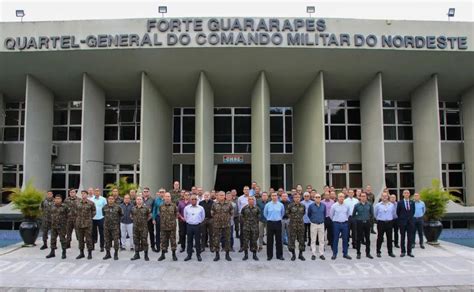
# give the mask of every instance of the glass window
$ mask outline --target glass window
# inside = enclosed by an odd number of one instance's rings
[[[396,101],[384,101],[383,105],[384,107],[383,111],[384,127],[384,140],[391,140],[395,141],[399,140],[413,140],[412,130],[411,107],[410,102]]]
[[[385,165],[385,182],[388,189],[391,194],[396,194],[400,200],[403,190],[408,188],[413,194],[414,183],[414,179],[413,164],[409,163],[393,163]]]
[[[271,153],[292,153],[292,143],[293,139],[292,135],[292,108],[286,107],[270,107],[270,127]]]
[[[440,110],[440,132],[441,140],[446,141],[463,141],[463,132],[462,117],[460,109],[460,102],[439,102]]]
[[[83,102],[77,101],[72,101],[70,102],[59,102],[55,103],[55,107],[53,121],[53,141],[81,141],[81,132],[82,110],[80,110]],[[73,124],[76,127],[72,127]]]
[[[140,129],[140,100],[130,100],[112,101],[106,100],[105,119],[105,128],[104,139],[110,141],[115,141],[119,140],[124,141],[137,141],[141,138],[139,137]]]
[[[223,116],[215,116],[214,119],[214,142],[216,143],[223,142],[227,142],[231,143],[232,141],[232,119],[231,117]]]
[[[234,141],[237,142],[250,142],[251,140],[251,117],[249,116],[243,116],[241,117],[238,116],[234,117]]]
[[[13,103],[6,103],[4,114],[4,124],[2,128],[3,134],[3,141],[23,141],[24,137],[24,120],[25,116],[24,103],[22,102],[17,102]]]
[[[326,100],[325,103],[325,130],[326,140],[361,140],[360,123],[361,122],[360,115],[360,103],[356,100]]]

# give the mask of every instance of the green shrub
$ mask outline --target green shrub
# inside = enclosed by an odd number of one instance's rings
[[[41,191],[37,189],[33,186],[32,181],[28,181],[26,185],[25,189],[17,188],[4,188],[3,190],[10,193],[9,198],[10,199],[14,209],[20,210],[24,217],[28,219],[36,219],[41,215],[41,211],[40,206],[45,197],[45,192]]]
[[[433,179],[431,187],[422,189],[420,193],[420,199],[424,202],[426,207],[425,218],[428,222],[429,221],[441,220],[445,213],[447,209],[447,203],[451,200],[456,202],[460,200],[455,196],[450,193],[457,191],[455,190],[448,190],[442,187],[440,181],[437,179]]]

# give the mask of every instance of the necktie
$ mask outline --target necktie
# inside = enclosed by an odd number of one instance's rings
[[[405,201],[406,203],[406,208],[409,212],[410,208],[409,201]]]

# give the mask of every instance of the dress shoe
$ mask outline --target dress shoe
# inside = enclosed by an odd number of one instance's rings
[[[348,255],[344,255],[343,258],[350,260],[353,259]]]
[[[314,260],[316,260],[316,256],[314,255],[312,255],[311,259]]]
[[[399,248],[401,247],[397,244],[393,246],[397,247],[395,248]]]
[[[337,256],[335,255],[334,255],[330,258],[333,260],[335,260]]]
[[[191,260],[191,255],[188,255],[184,260],[184,261],[188,261]]]
[[[284,261],[285,260],[284,257],[280,256],[282,257],[277,257],[278,260]]]
[[[393,258],[396,257],[393,253],[390,253],[389,256]]]
[[[422,243],[420,246],[421,249],[425,249],[425,247]]]
[[[359,254],[357,254],[356,258],[359,259],[361,259],[361,255]]]
[[[180,253],[183,253],[185,250],[185,248],[181,248],[180,251]]]
[[[241,247],[238,252],[241,253],[244,251],[243,247],[242,249]],[[260,252],[260,249],[259,250]]]
[[[401,257],[405,257],[405,253],[401,253],[400,256]]]
[[[104,252],[104,248],[102,246],[100,249],[100,252]]]
[[[120,251],[125,251],[126,249],[124,247],[120,247]]]
[[[381,257],[381,253],[379,252],[378,251],[376,255],[379,259]]]
[[[321,255],[320,258],[321,260],[325,260],[325,256],[323,255]]]
[[[202,261],[202,257],[199,255],[197,255],[197,259],[200,263]]]
[[[410,257],[414,258],[414,255],[411,253],[406,254]]]
[[[272,259],[272,257],[267,257],[267,261],[271,261]]]
[[[371,254],[367,254],[366,257],[370,259],[373,259],[373,256]]]

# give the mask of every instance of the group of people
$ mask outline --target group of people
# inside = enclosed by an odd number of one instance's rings
[[[79,246],[79,254],[76,259],[84,258],[87,247],[87,259],[92,259],[92,253],[98,241],[101,253],[105,251],[104,260],[112,258],[112,247],[114,260],[118,260],[119,250],[131,249],[134,253],[132,260],[140,259],[141,251],[145,260],[149,260],[148,250],[161,253],[157,261],[164,260],[170,248],[173,262],[178,260],[176,252],[179,244],[181,252],[188,252],[185,261],[191,260],[194,252],[198,261],[202,261],[201,254],[208,248],[215,254],[214,261],[220,260],[220,250],[225,251],[225,260],[231,261],[230,251],[234,251],[234,236],[240,239],[240,250],[243,254],[243,260],[248,260],[250,251],[252,259],[258,261],[258,254],[266,244],[267,260],[272,260],[276,248],[276,259],[283,260],[283,245],[287,245],[293,262],[297,258],[304,261],[305,246],[311,247],[311,260],[325,260],[325,247],[331,248],[333,261],[337,258],[339,241],[342,237],[342,253],[344,258],[349,259],[349,240],[357,253],[357,259],[361,259],[361,246],[365,246],[365,257],[372,259],[370,237],[376,222],[377,230],[376,257],[382,257],[382,244],[385,240],[388,256],[395,257],[393,246],[400,249],[400,256],[414,257],[412,250],[415,244],[415,233],[419,234],[419,245],[423,248],[423,218],[425,206],[416,192],[411,200],[410,191],[404,190],[402,199],[397,202],[397,196],[384,190],[377,203],[370,187],[355,190],[344,188],[338,195],[333,187],[325,186],[320,194],[308,184],[305,191],[300,184],[288,193],[281,188],[277,190],[262,191],[256,182],[243,188],[243,194],[238,196],[236,191],[204,191],[199,187],[192,187],[190,191],[182,190],[177,180],[171,190],[160,189],[153,197],[149,188],[145,186],[141,193],[131,189],[122,199],[117,188],[112,189],[106,200],[99,188],[82,190],[79,197],[74,189],[69,190],[69,195],[63,202],[62,197],[49,191],[41,206],[43,212],[42,225],[43,244],[40,249],[47,249],[48,231],[51,235],[49,258],[55,257],[58,236],[62,247],[62,259],[66,258],[66,250],[71,247],[72,234],[74,230]]]

